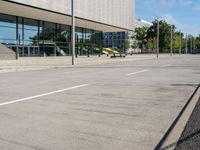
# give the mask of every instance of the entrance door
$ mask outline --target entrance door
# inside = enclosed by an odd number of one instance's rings
[[[54,46],[45,46],[43,50],[44,52],[44,56],[56,56],[56,51]]]

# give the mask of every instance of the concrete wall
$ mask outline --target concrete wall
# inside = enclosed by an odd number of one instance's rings
[[[15,60],[16,58],[16,53],[15,52],[8,48],[4,45],[3,46],[0,42],[0,60]]]
[[[132,31],[134,14],[135,4],[135,0],[74,0],[75,2],[76,12],[76,16],[81,18],[90,20],[119,27],[122,28],[131,29]],[[16,2],[24,4],[41,8],[61,13],[69,15],[71,14],[71,0],[9,0]]]

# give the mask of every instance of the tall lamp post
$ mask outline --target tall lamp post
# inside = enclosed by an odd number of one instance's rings
[[[170,39],[171,43],[170,48],[170,56],[172,56],[173,50],[172,51],[173,43],[172,39],[173,37],[173,33],[172,24],[171,26],[171,35]]]
[[[72,14],[71,18],[72,16],[71,23],[72,21],[72,25],[71,30],[72,28],[71,33],[71,41],[72,55],[72,65],[75,65],[75,17],[74,4],[74,0],[71,0],[71,16]]]
[[[195,51],[196,47],[196,38],[194,36],[193,43],[193,51]]]
[[[187,44],[188,40],[187,39],[188,37],[186,33],[186,55],[188,52],[188,42]]]
[[[157,59],[159,56],[159,44],[160,36],[159,38],[160,34],[160,30],[159,32],[160,28],[159,30],[160,27],[159,22],[159,18],[157,18],[157,49],[156,54],[157,52]]]
[[[181,55],[182,47],[182,38],[181,29],[180,31],[180,46],[179,51],[179,55]]]
[[[191,35],[191,55],[193,52],[193,37]]]
[[[19,58],[19,51],[20,39],[20,34],[18,34],[17,37],[17,44],[16,57],[17,61]]]

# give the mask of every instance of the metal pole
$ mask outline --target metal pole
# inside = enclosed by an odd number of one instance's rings
[[[188,48],[187,37],[187,33],[186,35],[186,55],[188,52]]]
[[[172,24],[171,27],[171,39],[170,37],[171,41],[170,52],[170,56],[172,56],[173,50],[172,52],[173,43],[172,41],[173,35],[172,31],[173,33],[172,28]]]
[[[159,21],[159,17],[157,20],[157,49],[156,54],[157,52],[157,59],[159,56],[159,37],[160,33],[159,28],[160,28]]]
[[[182,35],[180,30],[180,46],[179,51],[179,55],[181,55],[182,47]]]
[[[193,52],[193,44],[192,46],[193,42],[193,37],[191,35],[191,55]]]
[[[72,18],[71,22],[72,20],[72,25],[71,30],[72,28],[71,33],[71,38],[72,52],[72,65],[75,65],[75,16],[74,11],[75,13],[74,8],[74,0],[71,0],[71,10]]]
[[[18,61],[19,57],[19,51],[20,39],[20,34],[18,34],[17,37],[17,45],[16,58]]]

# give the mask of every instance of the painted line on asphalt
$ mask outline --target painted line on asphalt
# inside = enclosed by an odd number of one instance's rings
[[[142,70],[140,71],[127,74],[126,75],[126,76],[130,76],[142,73],[150,71],[151,70]]]
[[[1,80],[0,83],[4,83],[8,81],[6,80]]]
[[[12,104],[20,102],[27,101],[29,100],[38,98],[47,96],[55,94],[60,93],[71,90],[76,89],[90,85],[88,84],[83,84],[81,85],[75,86],[67,88],[65,88],[63,89],[50,92],[37,95],[24,98],[10,101],[2,103],[0,103],[0,106],[3,106]]]
[[[87,70],[74,71],[64,72],[64,74],[79,73],[82,72],[86,72],[91,71],[91,69],[87,69]]]
[[[167,64],[165,65],[160,66],[163,68],[172,66],[170,65],[172,64]]]

